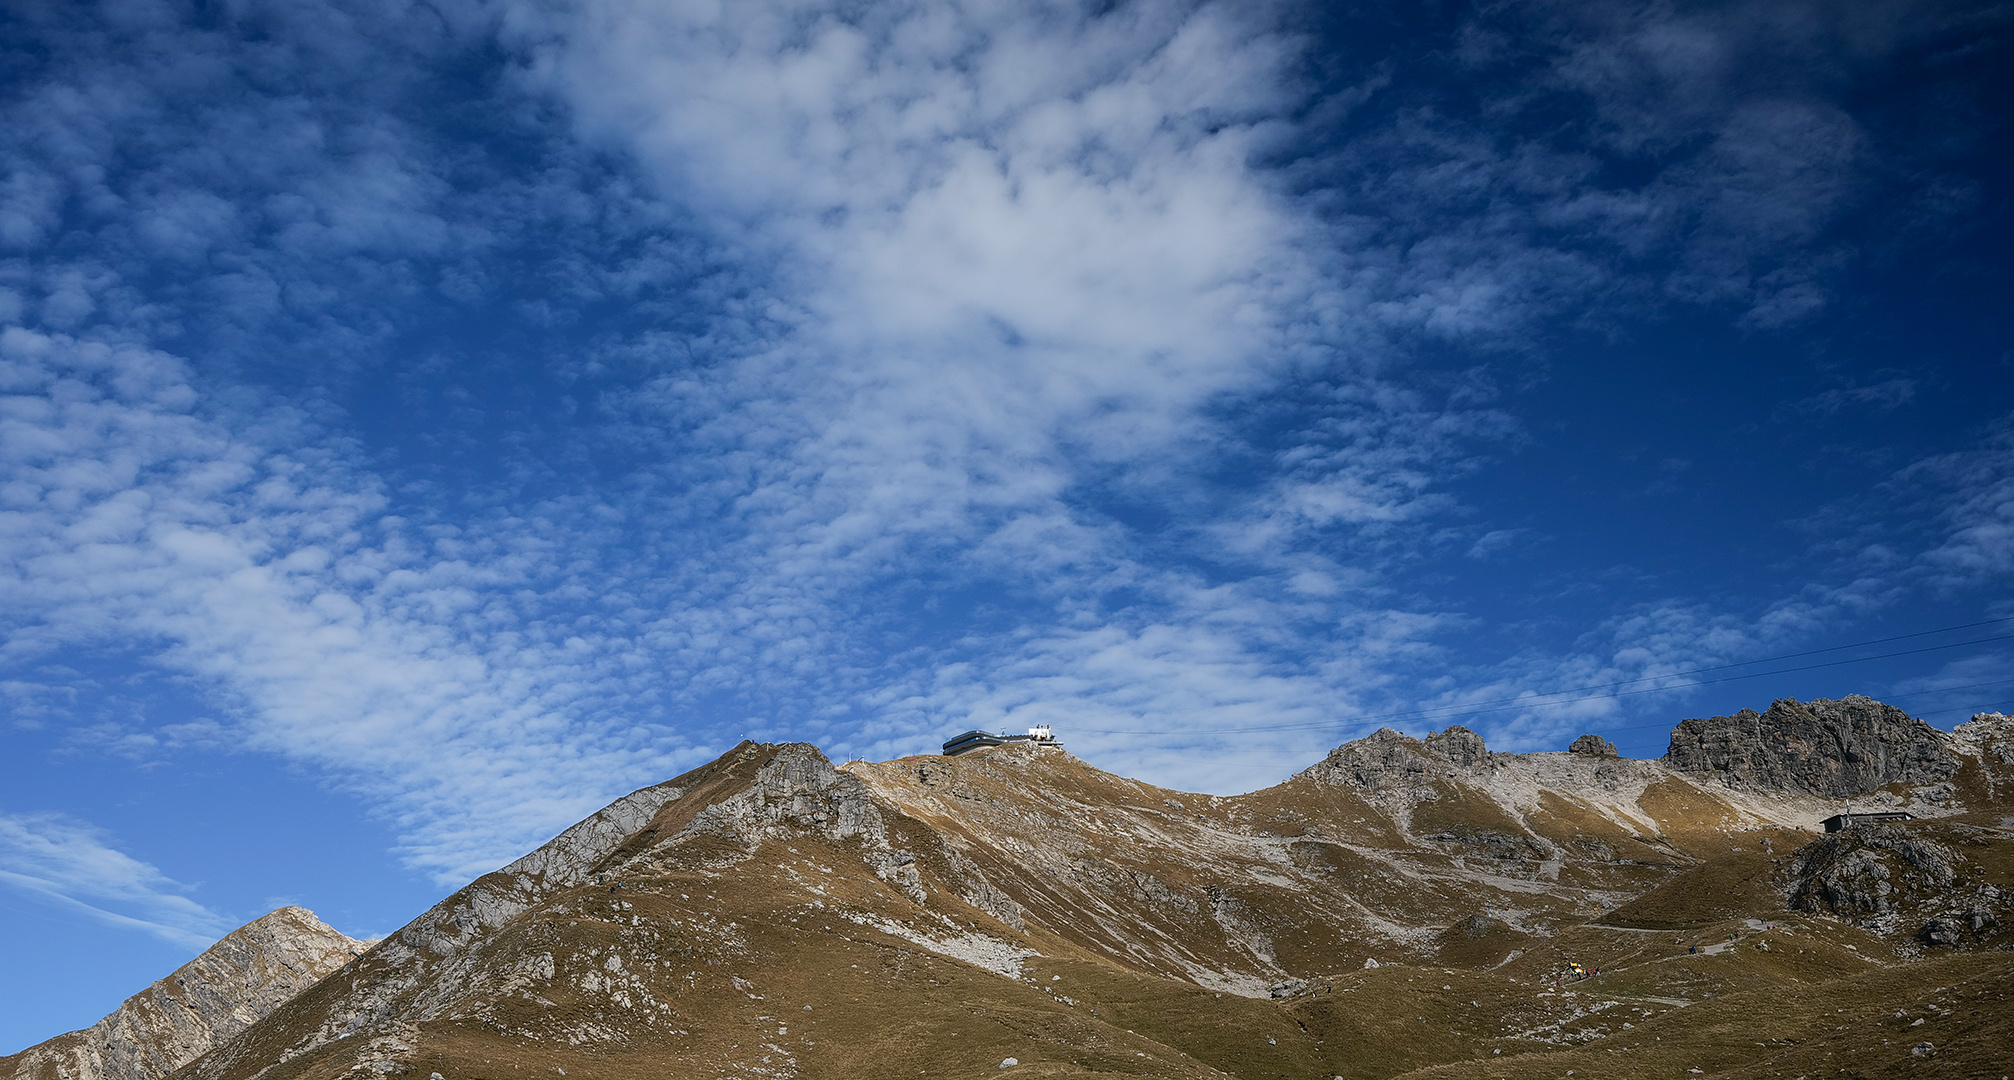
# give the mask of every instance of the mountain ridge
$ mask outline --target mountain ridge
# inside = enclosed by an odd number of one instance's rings
[[[1999,956],[2014,894],[2007,793],[2014,778],[2014,719],[1985,713],[1951,734],[1900,724],[1872,699],[1846,697],[1682,723],[1663,759],[1626,759],[1582,738],[1571,751],[1502,754],[1459,725],[1416,739],[1386,729],[1347,743],[1278,785],[1234,797],[1172,791],[1099,770],[1060,750],[1029,745],[835,765],[811,744],[740,744],[715,761],[621,799],[455,894],[177,1073],[176,1080],[272,1080],[371,1075],[638,1077],[993,1075],[1008,1057],[1027,1076],[1389,1076],[1483,1060],[1503,1076],[1559,1055],[1629,1050],[1634,1026],[1686,1031],[1695,1003],[1775,986],[1775,1024],[1816,1026],[1815,986],[1866,1012],[1855,976],[1873,962],[1905,982],[1945,968],[1977,980],[2014,976]],[[1920,818],[1895,833],[1816,834],[1845,786],[1861,808],[1906,809]],[[1597,970],[1609,1004],[1580,1000],[1570,984]],[[1601,1018],[1626,1007],[1637,1024]]]

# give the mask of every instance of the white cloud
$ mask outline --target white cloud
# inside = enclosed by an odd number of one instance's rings
[[[1297,242],[1307,225],[1247,162],[1269,122],[1291,102],[1280,87],[1291,44],[1212,6],[1127,5],[1106,14],[1013,4],[893,5],[855,12],[809,4],[674,5],[609,3],[576,10],[539,29],[539,80],[570,103],[584,131],[643,159],[662,192],[780,261],[774,297],[792,313],[790,335],[740,365],[731,424],[790,459],[749,502],[826,522],[848,515],[868,532],[900,531],[905,517],[928,529],[976,527],[963,519],[1047,506],[1075,472],[1070,457],[1127,462],[1180,445],[1197,406],[1218,394],[1264,386],[1290,359],[1308,294],[1325,288]]]
[[[191,888],[168,878],[157,868],[117,850],[103,830],[62,814],[0,812],[0,883],[68,911],[79,913],[116,928],[142,931],[191,951],[205,948],[235,927],[235,922],[188,897]]]
[[[1976,449],[1935,457],[1904,470],[1897,478],[1896,487],[1905,492],[1917,490],[1926,483],[1946,491],[1936,519],[1941,535],[1922,561],[1940,588],[1975,588],[1986,583],[2002,583],[2014,574],[2014,417],[2002,422]]]
[[[1803,416],[1830,417],[1850,408],[1860,408],[1876,414],[1890,412],[1911,400],[1915,395],[1918,383],[1914,379],[1899,377],[1875,382],[1835,387],[1809,397],[1786,403],[1776,410],[1776,419]]]
[[[198,396],[182,363],[157,352],[49,337],[13,328],[0,335],[0,458],[7,480],[0,488],[0,608],[7,612],[5,656],[18,662],[81,646],[132,649],[202,680],[234,714],[246,748],[284,754],[322,767],[397,820],[411,861],[449,881],[485,871],[625,789],[659,779],[674,754],[667,733],[642,731],[615,714],[586,719],[560,711],[610,673],[587,670],[565,636],[530,619],[512,620],[498,636],[484,632],[500,601],[483,593],[527,584],[540,555],[500,552],[477,564],[425,552],[384,512],[385,500],[369,476],[264,440],[303,437],[284,415],[243,419],[239,429],[195,412]],[[131,739],[87,732],[90,739],[133,753],[149,740],[215,739],[203,726],[185,723]],[[523,551],[525,535],[491,538]]]
[[[1502,549],[1517,533],[1460,522],[1447,486],[1520,431],[1478,376],[1423,390],[1402,369],[1408,341],[1453,342],[1517,356],[1538,322],[1619,290],[1734,302],[1757,324],[1796,318],[1824,299],[1823,226],[1857,198],[1862,133],[1805,87],[1751,101],[1719,82],[1741,30],[1652,8],[1585,16],[1558,63],[1494,96],[1494,109],[1564,86],[1598,107],[1589,139],[1611,149],[1707,147],[1638,189],[1595,183],[1592,154],[1520,144],[1420,103],[1288,170],[1263,163],[1294,138],[1329,137],[1304,115],[1303,42],[1263,9],[1212,4],[834,3],[512,5],[498,17],[527,67],[490,102],[528,158],[429,141],[424,61],[483,38],[486,17],[443,6],[453,32],[302,4],[274,10],[258,34],[164,33],[141,59],[88,57],[12,107],[12,155],[31,162],[0,186],[0,241],[41,252],[73,204],[90,243],[11,275],[0,311],[43,321],[0,338],[0,614],[14,661],[79,647],[115,650],[202,680],[219,726],[84,731],[78,738],[130,755],[237,742],[312,765],[392,819],[408,859],[446,881],[489,869],[627,786],[661,779],[746,732],[817,737],[834,750],[919,750],[957,723],[1053,721],[1155,778],[1226,791],[1307,760],[1353,719],[1411,705],[1458,706],[1752,655],[1893,597],[1859,578],[1746,617],[1686,599],[1647,602],[1564,651],[1464,666],[1436,647],[1466,616],[1396,583],[1412,562]],[[499,471],[549,469],[552,498],[369,467],[311,372],[297,413],[242,385],[258,364],[362,366],[402,325],[385,307],[481,297],[519,287],[502,252],[526,220],[561,223],[515,318],[561,326],[599,303],[666,317],[571,337],[551,362],[588,386],[599,442],[522,451]],[[1600,700],[1492,715],[1491,735],[1535,746],[1619,708]],[[1985,481],[1930,561],[1956,568],[1992,564],[1996,505]],[[1181,730],[1304,721],[1228,767]],[[226,318],[185,360],[130,342],[168,340],[199,312]],[[611,180],[535,115],[551,102],[610,161]],[[323,82],[279,96],[230,75],[245,68]],[[579,464],[619,441],[629,439],[614,482]],[[9,683],[45,723],[63,691]],[[1389,68],[1344,93],[1353,109],[1393,83]],[[1090,728],[1176,731],[1147,749]],[[488,368],[453,387],[455,405],[487,388]],[[417,362],[383,377],[404,393],[426,373]]]

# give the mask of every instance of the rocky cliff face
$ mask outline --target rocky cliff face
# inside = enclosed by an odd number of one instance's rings
[[[199,956],[122,1004],[120,1008],[89,1028],[57,1037],[0,1060],[0,1080],[158,1080],[235,1036],[280,1005],[357,956],[366,946],[321,923],[312,913],[296,906],[277,910],[229,934]]]
[[[1683,720],[1673,732],[1664,762],[1673,769],[1749,790],[1791,791],[1831,798],[1844,798],[1868,794],[1890,783],[1931,784],[1949,779],[1959,769],[1947,736],[1899,709],[1857,694],[1838,700],[1776,700],[1764,714],[1745,709],[1732,716]]]

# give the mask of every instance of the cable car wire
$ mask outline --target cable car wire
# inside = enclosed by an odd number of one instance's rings
[[[1833,667],[2014,639],[2014,634],[1997,635],[1919,648],[1793,667],[1602,694],[1586,691],[1602,690],[1815,655],[2014,621],[2014,616],[1964,624],[1807,651],[1602,684],[1597,684],[1513,698],[1486,699],[1476,702],[1355,717],[1344,720],[1239,727],[1162,729],[1151,730],[1080,728],[1085,734],[1155,735],[1172,734],[1235,734],[1277,731],[1355,727],[1386,719],[1447,719],[1624,697]]]

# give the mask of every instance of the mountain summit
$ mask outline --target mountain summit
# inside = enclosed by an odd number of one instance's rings
[[[237,1035],[278,1006],[361,954],[368,946],[325,925],[308,910],[291,905],[272,912],[228,934],[197,957],[129,999],[91,1027],[61,1035],[0,1060],[0,1076],[10,1080],[158,1080]]]
[[[1899,723],[1878,703],[1851,698],[1682,723],[1664,760],[1619,759],[1599,738],[1563,753],[1501,754],[1460,726],[1418,740],[1388,730],[1345,744],[1281,785],[1233,798],[1170,791],[1101,771],[1057,748],[1024,744],[837,767],[809,744],[743,744],[703,768],[624,797],[513,864],[481,878],[176,1074],[178,1080],[288,1080],[293,1077],[868,1077],[953,1076],[1386,1077],[1422,1068],[1453,1076],[1802,1072],[1982,1060],[2011,1033],[2003,1000],[2014,966],[2003,950],[2014,892],[2005,827],[2014,783],[2014,720],[1983,715],[1951,735]],[[1820,835],[1842,785],[1855,788],[1856,808],[1914,815],[1904,823]]]

